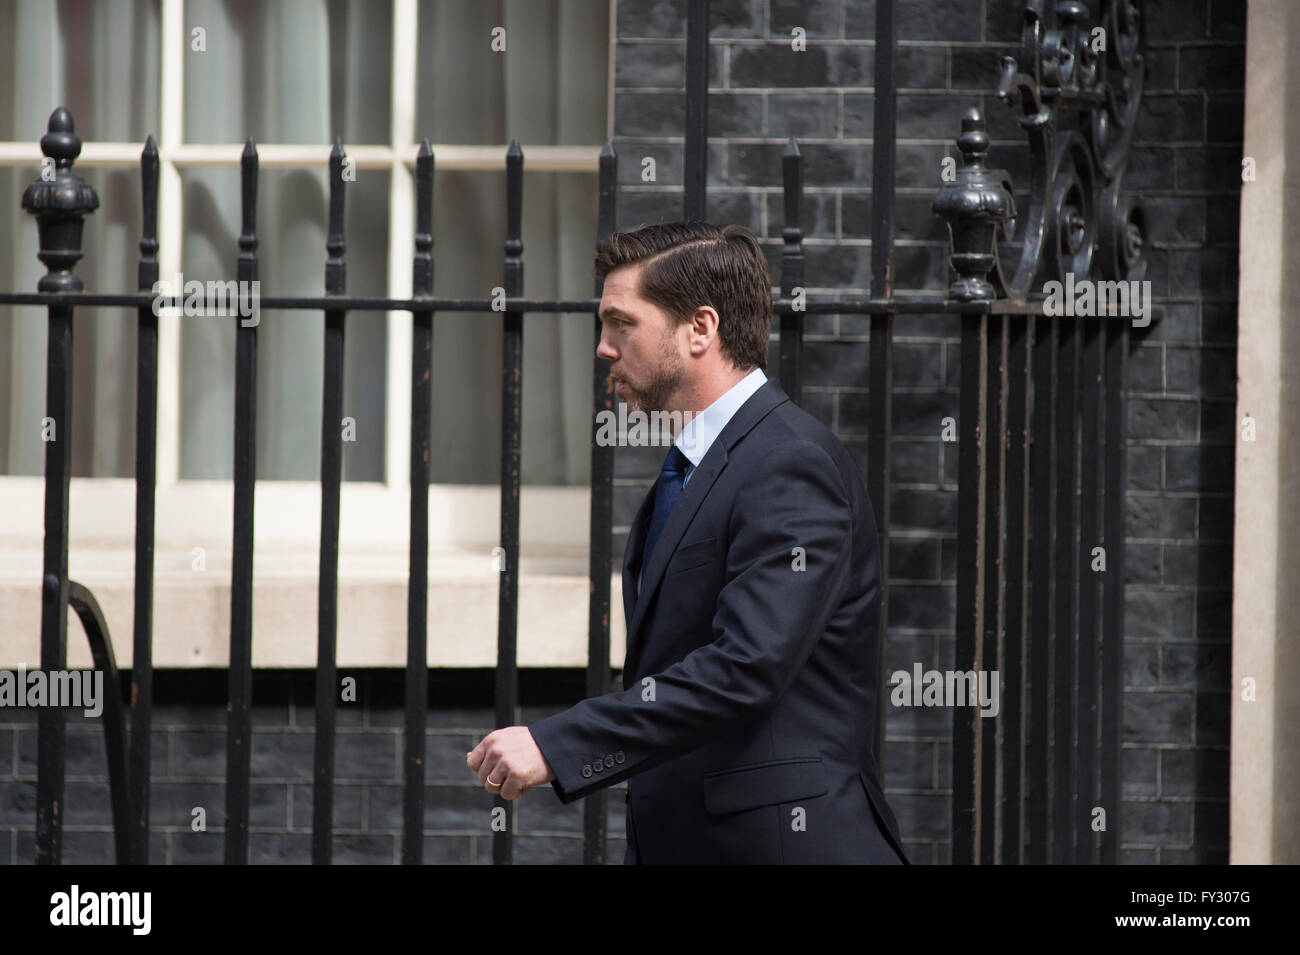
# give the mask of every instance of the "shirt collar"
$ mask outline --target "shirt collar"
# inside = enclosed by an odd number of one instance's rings
[[[698,467],[704,456],[730,420],[741,407],[768,379],[761,368],[756,367],[743,378],[701,412],[693,416],[678,435],[674,443],[690,462],[693,467]]]

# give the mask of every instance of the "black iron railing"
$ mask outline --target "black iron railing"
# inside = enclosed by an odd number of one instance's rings
[[[802,185],[799,149],[791,138],[782,159],[785,217],[780,288],[780,379],[788,395],[800,401],[803,319],[809,312],[871,315],[870,360],[865,372],[871,403],[868,485],[882,545],[881,673],[887,620],[893,320],[897,314],[962,315],[956,669],[1000,671],[1006,704],[998,718],[980,722],[973,707],[954,708],[953,860],[957,862],[1115,862],[1119,828],[1119,738],[1125,476],[1123,380],[1129,322],[1114,307],[1067,320],[1045,315],[1038,282],[1100,272],[1107,280],[1136,280],[1144,274],[1142,210],[1120,194],[1120,182],[1143,81],[1138,4],[1107,1],[1096,21],[1081,3],[1026,3],[1020,59],[1005,58],[998,93],[1019,106],[1031,157],[1030,207],[1017,215],[1010,176],[984,166],[989,139],[979,110],[966,113],[958,142],[962,163],[942,172],[934,209],[950,223],[954,279],[946,297],[894,294],[896,0],[876,0],[871,295],[855,301],[806,301],[800,216]],[[333,819],[338,557],[344,331],[350,311],[411,311],[413,319],[410,463],[410,526],[402,861],[421,863],[427,678],[427,540],[434,311],[493,312],[492,300],[435,298],[432,229],[434,156],[426,139],[418,153],[412,298],[349,297],[345,292],[343,145],[331,152],[329,219],[323,296],[262,296],[260,306],[324,312],[318,648],[312,858],[330,862]],[[143,221],[137,294],[85,293],[72,268],[81,257],[81,223],[99,199],[71,168],[82,147],[67,109],[54,111],[41,146],[55,173],[31,185],[22,199],[40,229],[40,257],[49,270],[34,293],[0,293],[0,303],[48,307],[47,412],[65,436],[72,406],[71,347],[76,307],[129,306],[138,310],[135,607],[128,746],[124,700],[111,692],[105,722],[119,862],[148,862],[152,675],[152,608],[158,336],[156,297],[158,153],[151,137],[142,153]],[[495,692],[497,725],[515,723],[523,328],[529,312],[596,312],[602,289],[586,300],[524,299],[522,224],[523,150],[512,140],[506,155],[508,230],[504,258],[499,627]],[[247,863],[250,779],[257,326],[241,321],[237,330],[233,497],[234,501],[225,862]],[[65,664],[69,604],[83,619],[96,661],[115,689],[112,642],[92,594],[68,576],[70,444],[47,442],[41,666],[60,670]],[[587,694],[608,690],[613,449],[597,441],[593,414]],[[690,0],[687,31],[684,219],[706,218],[708,0]],[[47,864],[61,861],[65,734],[62,710],[46,707],[39,715],[36,859]],[[237,281],[256,281],[258,156],[251,139],[242,153]],[[615,150],[611,141],[600,151],[597,246],[616,229]],[[584,860],[605,861],[606,792],[585,800]],[[606,361],[594,358],[592,412],[614,409]],[[509,822],[494,834],[494,862],[511,862],[513,805],[496,797]],[[884,746],[885,691],[877,721],[877,764]],[[1108,555],[1104,574],[1092,570],[1096,546]],[[1106,809],[1106,830],[1093,831],[1094,808]]]

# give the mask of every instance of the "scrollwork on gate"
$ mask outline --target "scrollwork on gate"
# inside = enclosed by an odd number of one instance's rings
[[[1141,13],[1139,0],[1104,0],[1096,20],[1082,1],[1056,2],[1049,26],[1044,0],[1031,0],[1024,7],[1020,57],[1004,56],[997,94],[1010,106],[1020,105],[1019,123],[1028,135],[1031,196],[1028,210],[1017,212],[1012,181],[1006,170],[985,168],[989,140],[984,117],[976,107],[963,114],[957,144],[963,159],[951,182],[945,182],[934,199],[933,210],[950,224],[951,261],[956,277],[949,287],[949,298],[968,301],[1002,297],[1027,299],[1036,278],[1064,280],[1067,271],[1083,279],[1096,264],[1108,280],[1138,280],[1145,272],[1145,222],[1140,204],[1121,193],[1121,183],[1143,90],[1144,61],[1141,52]],[[1018,259],[1010,269],[999,255],[999,246],[1015,239],[1022,243]]]

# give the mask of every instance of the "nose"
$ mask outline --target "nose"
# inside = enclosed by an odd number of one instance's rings
[[[617,353],[607,342],[605,336],[603,326],[596,351],[597,356],[604,359],[612,361],[617,358]]]

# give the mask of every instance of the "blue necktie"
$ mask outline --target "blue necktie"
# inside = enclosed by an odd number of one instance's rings
[[[682,492],[686,472],[690,462],[675,444],[666,457],[654,490],[654,502],[653,513],[648,531],[644,542],[638,579],[638,590],[656,543],[666,523],[671,510]]]

